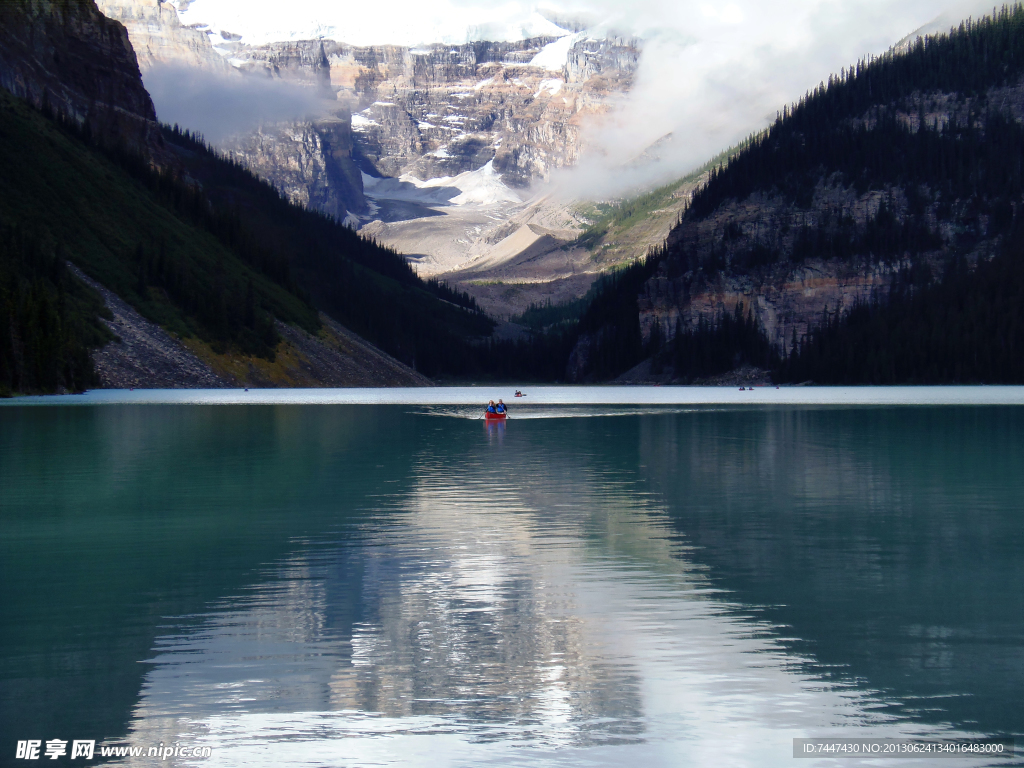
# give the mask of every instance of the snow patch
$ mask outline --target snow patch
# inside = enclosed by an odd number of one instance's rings
[[[518,204],[523,200],[502,182],[499,174],[494,170],[493,160],[475,171],[468,171],[453,177],[443,177],[422,181],[408,174],[398,178],[375,178],[364,173],[362,177],[365,196],[372,198],[398,200],[428,205],[485,206],[506,203]]]
[[[466,172],[451,179],[450,183],[462,190],[462,193],[451,200],[454,205],[491,205],[504,202],[513,203],[522,203],[521,198],[501,181],[500,176],[493,168],[493,159],[484,166],[476,171]]]
[[[569,49],[578,42],[588,37],[586,31],[575,34],[565,36],[543,47],[530,62],[531,65],[552,71],[560,71],[567,64]]]
[[[539,85],[538,91],[534,94],[534,98],[537,98],[546,92],[553,96],[557,94],[561,89],[564,81],[557,79],[544,79]]]
[[[544,36],[558,37],[570,34],[534,10],[524,14],[524,7],[517,3],[498,5],[467,5],[457,0],[437,0],[427,3],[405,5],[399,14],[382,12],[378,5],[299,0],[280,2],[264,0],[200,0],[177,4],[180,19],[185,26],[204,25],[217,30],[232,30],[246,45],[260,45],[276,42],[322,39],[329,39],[360,46],[391,44],[409,47],[427,53],[429,44],[462,45],[476,41],[511,42]]]
[[[357,131],[364,131],[373,126],[379,126],[379,123],[358,113],[352,113],[351,120],[352,130]]]
[[[356,230],[361,226],[361,222],[358,216],[355,215],[350,212],[345,217],[342,222],[343,225],[351,229]]]
[[[420,121],[416,124],[420,130],[427,130],[432,129],[437,127],[430,123],[424,121]]]

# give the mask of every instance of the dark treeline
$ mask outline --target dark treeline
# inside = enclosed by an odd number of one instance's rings
[[[644,360],[648,351],[641,334],[637,298],[647,280],[652,276],[658,261],[664,254],[659,250],[621,270],[599,278],[591,292],[592,297],[577,326],[577,333],[583,344],[581,366],[576,375],[586,380],[606,380],[615,377]]]
[[[977,131],[972,120],[956,126],[935,126],[919,140],[892,117],[890,108],[906,107],[909,96],[938,91],[969,97],[983,97],[987,89],[1016,83],[1024,71],[1024,7],[1016,4],[980,21],[965,22],[949,34],[919,39],[905,54],[891,52],[870,62],[864,61],[822,84],[781,116],[768,131],[752,139],[749,146],[725,166],[713,171],[706,185],[695,194],[689,214],[703,219],[729,198],[743,199],[756,189],[776,189],[806,208],[822,169],[840,171],[860,192],[881,181],[911,180],[936,186],[949,198],[1000,195],[1021,187],[1019,128],[1004,120],[1004,126],[993,125],[994,130]],[[881,106],[872,130],[856,122]],[[1011,155],[1001,158],[1000,151],[1010,149]]]
[[[647,347],[652,357],[652,373],[656,375],[670,368],[674,379],[684,383],[728,372],[742,366],[751,366],[771,370],[779,364],[779,356],[751,310],[744,313],[744,302],[738,302],[733,313],[723,313],[711,319],[701,316],[696,326],[685,328],[679,322],[671,340],[664,342],[660,325],[654,325]]]
[[[220,156],[201,137],[175,127],[164,127],[164,140],[181,164],[161,171],[129,152],[96,145],[87,128],[52,112],[49,116],[66,133],[109,158],[178,219],[214,238],[248,268],[289,292],[295,299],[283,302],[231,260],[204,255],[202,247],[189,249],[156,236],[137,243],[128,256],[135,274],[129,285],[110,285],[137,306],[144,315],[184,335],[197,334],[220,351],[234,349],[272,359],[278,338],[273,323],[274,316],[314,332],[320,327],[316,309],[323,310],[367,340],[428,375],[476,373],[480,362],[467,352],[475,339],[489,335],[494,322],[481,313],[472,298],[442,283],[422,281],[403,256],[362,237],[329,216],[291,203],[274,188],[234,161]],[[168,298],[188,316],[182,321],[166,311]]]
[[[999,253],[970,272],[963,259],[954,259],[938,282],[922,283],[906,272],[896,277],[888,301],[860,304],[844,315],[825,316],[820,325],[795,346],[793,353],[778,366],[778,378],[783,381],[812,380],[819,383],[912,384],[959,383],[1018,383],[1024,380],[1024,217],[1018,217]]]
[[[189,173],[201,182],[206,195],[215,207],[222,206],[231,212],[239,227],[263,247],[285,259],[300,290],[316,306],[368,341],[427,375],[473,375],[479,373],[479,355],[469,353],[478,338],[489,336],[495,323],[480,312],[473,299],[439,281],[423,282],[402,254],[368,240],[331,217],[296,205],[235,161],[218,155],[199,136],[174,128],[165,129],[166,140],[189,150],[183,158]]]
[[[190,164],[190,169],[198,170],[203,187],[194,191],[200,203],[193,207],[198,214],[211,217],[210,228],[230,245],[237,243],[256,258],[261,254],[269,261],[276,260],[286,269],[288,264],[287,253],[298,249],[341,252],[344,257],[404,284],[422,284],[409,262],[398,252],[367,239],[322,212],[305,208],[290,201],[272,184],[261,179],[235,159],[223,155],[208,145],[202,135],[175,126],[163,126],[165,141],[185,148],[209,161],[200,165]],[[255,221],[245,214],[250,211],[258,211],[286,229],[289,235],[300,234],[300,242],[281,243],[278,236],[269,241],[264,238],[274,230],[268,228],[254,229]],[[239,198],[239,192],[244,193],[244,200]]]
[[[88,127],[51,110],[45,103],[41,111],[66,133],[105,155],[181,220],[215,237],[240,261],[296,297],[294,301],[279,301],[253,281],[253,275],[221,258],[212,258],[159,235],[139,242],[124,259],[136,273],[131,285],[113,286],[151,320],[164,323],[183,336],[194,334],[211,343],[215,351],[222,352],[233,347],[241,352],[273,360],[279,338],[274,326],[274,316],[315,333],[320,322],[306,292],[298,288],[286,259],[262,243],[244,228],[237,211],[214,205],[203,188],[180,177],[175,171],[154,169],[143,157],[118,147],[101,146],[94,142]],[[169,299],[188,317],[181,319],[168,317],[160,305]]]
[[[512,340],[490,340],[477,350],[478,358],[477,374],[495,380],[530,382],[552,382],[564,380],[567,360],[577,340],[577,334],[573,328],[553,328],[535,334],[526,339]]]
[[[439,298],[474,312],[482,312],[475,299],[467,291],[459,291],[451,286],[445,281],[440,280],[436,278],[430,278],[425,283],[429,290]]]
[[[542,303],[530,303],[527,308],[519,315],[510,318],[511,322],[523,325],[535,330],[541,330],[560,324],[576,324],[593,296],[589,293],[582,298],[555,304],[550,299]]]
[[[106,342],[111,336],[97,320],[98,315],[107,313],[100,297],[67,272],[65,248],[47,243],[16,227],[0,227],[0,396],[8,396],[13,392],[28,393],[60,390],[79,391],[93,384],[95,379],[88,349]]]

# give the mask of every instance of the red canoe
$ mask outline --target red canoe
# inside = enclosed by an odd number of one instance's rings
[[[485,412],[485,418],[487,421],[496,420],[504,420],[508,414],[502,413],[501,414],[495,413]]]

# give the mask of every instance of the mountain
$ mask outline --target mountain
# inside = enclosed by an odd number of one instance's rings
[[[75,390],[98,383],[151,385],[426,383],[414,367],[432,374],[458,370],[472,339],[488,335],[493,324],[473,309],[468,298],[441,285],[421,282],[401,256],[362,238],[333,219],[289,202],[274,188],[218,154],[192,133],[158,127],[124,28],[100,15],[92,2],[41,3],[19,0],[2,5],[7,23],[0,51],[4,78],[22,98],[0,90],[0,388],[7,391]]]
[[[122,24],[127,31],[140,68],[143,73],[159,65],[179,65],[213,72],[228,73],[232,66],[213,49],[208,37],[205,33],[181,24],[175,5],[165,0],[97,0],[96,5],[105,16]]]
[[[183,26],[174,5],[166,0],[99,0],[105,14],[126,24],[144,73],[162,64],[223,72],[227,62],[238,73],[278,80],[316,93],[336,103],[324,105],[329,147],[351,153],[362,171],[374,177],[411,176],[422,181],[479,170],[491,161],[503,184],[522,188],[554,169],[575,163],[581,148],[580,123],[607,110],[609,99],[629,89],[640,56],[637,40],[591,37],[585,32],[571,33],[545,21],[540,26],[557,34],[540,37],[455,44],[357,46],[322,37],[250,44],[228,31]],[[294,153],[267,148],[268,144],[299,143],[308,145],[322,139],[320,120],[313,120],[314,135],[296,137],[286,126],[267,121],[253,134],[240,134],[227,145],[250,167],[281,188],[296,187],[289,166]],[[352,212],[369,212],[359,197],[361,186],[355,182],[325,198],[310,191],[304,196],[314,208],[333,212],[340,201]],[[353,127],[353,145],[336,133],[338,124]]]
[[[1024,155],[1024,10],[1018,5],[976,22],[965,22],[949,34],[919,39],[902,53],[892,52],[839,73],[782,114],[772,127],[709,176],[655,258],[644,265],[645,280],[625,286],[616,299],[637,317],[635,336],[615,336],[610,325],[594,328],[578,342],[571,374],[585,379],[598,369],[587,360],[607,343],[621,346],[620,367],[638,363],[653,354],[655,367],[666,365],[665,377],[689,378],[750,361],[737,339],[763,335],[766,344],[746,344],[762,367],[776,366],[772,356],[794,356],[813,339],[833,345],[826,357],[835,360],[856,351],[835,347],[845,336],[835,328],[851,310],[859,317],[920,296],[919,309],[934,303],[923,299],[944,284],[947,297],[956,296],[948,281],[970,284],[974,303],[996,303],[989,271],[1007,276],[1017,273],[1001,262],[1021,258],[1012,235],[1024,198],[1020,171]],[[712,366],[693,364],[696,343],[742,321],[747,330],[717,344],[735,346]],[[917,373],[885,374],[886,381],[959,380],[948,366],[930,375],[920,362]],[[1014,313],[988,318],[988,330],[1010,340]],[[989,380],[991,367],[961,374],[971,380]],[[1008,341],[984,354],[1006,355],[1013,345]],[[827,380],[854,380],[849,364],[842,375]],[[795,377],[802,368],[793,363],[782,376]],[[865,350],[856,358],[870,369]],[[892,319],[871,321],[881,329]]]
[[[284,93],[307,95],[317,115],[301,119],[268,117],[233,136],[217,138],[217,145],[299,204],[325,212],[408,255],[422,276],[437,276],[474,294],[492,313],[506,315],[524,308],[529,301],[579,297],[607,265],[579,248],[566,259],[562,251],[588,223],[586,212],[562,201],[534,198],[530,186],[561,168],[575,165],[585,148],[585,127],[599,120],[631,86],[640,56],[641,41],[591,34],[574,22],[564,29],[549,20],[535,19],[477,29],[473,40],[422,45],[354,45],[343,41],[347,29],[358,36],[358,26],[318,27],[312,39],[264,29],[258,13],[202,23],[200,4],[175,7],[165,0],[99,0],[102,10],[125,24],[140,54],[143,75],[161,94],[164,87],[204,89],[212,79],[227,95],[245,93],[270,105]],[[231,63],[231,78],[208,64],[211,59]],[[280,86],[261,93],[253,84]]]
[[[59,112],[85,127],[107,147],[116,147],[140,154],[156,161],[163,160],[163,147],[153,103],[140,78],[138,64],[124,27],[102,15],[92,0],[8,0],[0,4],[0,86],[36,106]]]
[[[320,118],[270,119],[247,125],[245,132],[221,146],[254,172],[271,182],[294,202],[343,220],[353,212],[367,211],[359,169],[353,160],[350,110],[338,102],[320,75],[328,64],[315,45],[309,48],[310,57],[290,83],[300,92],[312,111],[322,114]],[[236,105],[249,100],[280,99],[280,92],[266,90],[267,74],[236,68],[212,44],[209,32],[183,25],[175,6],[166,0],[98,0],[98,7],[106,16],[125,25],[138,59],[144,80],[157,88],[156,93],[199,89],[215,100],[231,93]],[[273,74],[280,80],[284,73],[279,69]]]

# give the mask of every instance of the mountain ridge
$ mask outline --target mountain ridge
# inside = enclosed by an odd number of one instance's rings
[[[621,302],[637,314],[637,336],[612,342],[630,348],[617,357],[628,368],[648,356],[672,361],[681,380],[690,376],[680,346],[688,349],[739,310],[782,356],[794,354],[809,336],[859,306],[884,305],[895,287],[910,283],[912,290],[925,290],[947,272],[951,263],[961,259],[970,270],[1003,252],[1003,241],[1022,206],[1019,170],[1024,149],[1024,58],[1024,10],[1017,4],[979,21],[966,22],[947,35],[920,39],[904,53],[892,52],[839,73],[791,108],[786,106],[774,125],[728,163],[713,171],[660,251],[641,268],[647,272],[635,295],[620,295]],[[584,378],[595,374],[584,358],[613,335],[611,326],[581,336],[569,375]]]

